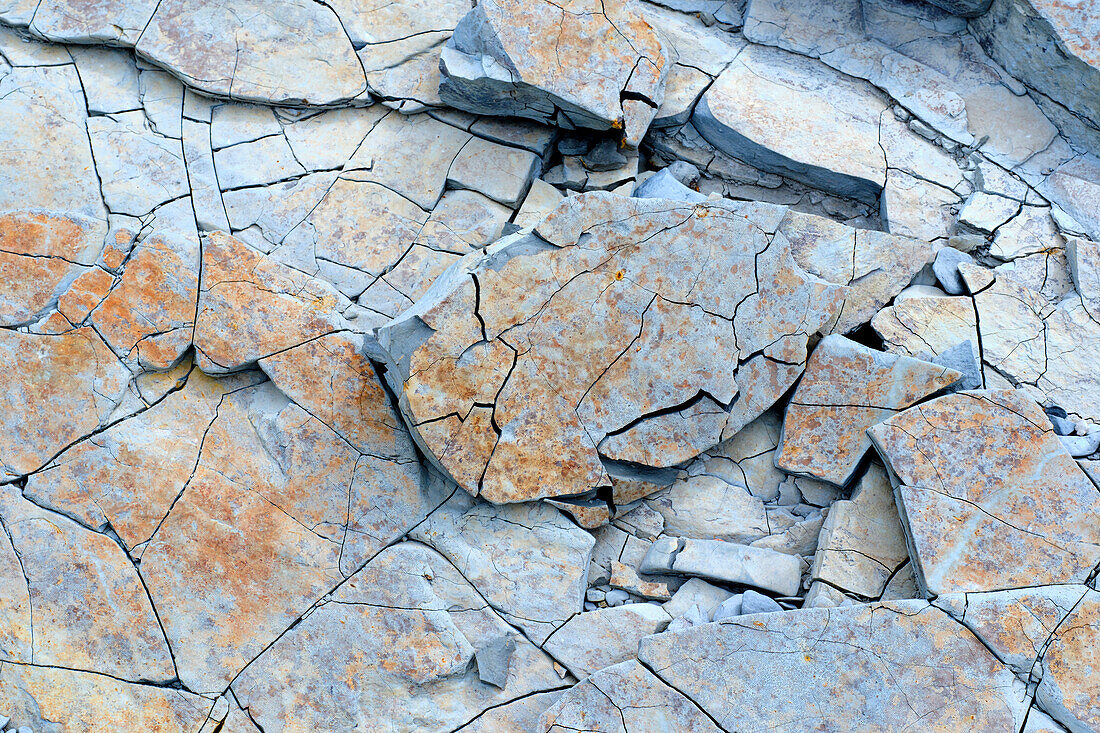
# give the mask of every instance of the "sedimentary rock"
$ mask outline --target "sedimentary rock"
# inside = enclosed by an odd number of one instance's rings
[[[547,652],[567,667],[578,679],[582,679],[606,667],[636,657],[639,641],[645,637],[662,631],[672,619],[659,605],[648,603],[630,603],[577,614],[549,637],[543,645]]]
[[[848,483],[871,444],[866,434],[867,428],[949,386],[962,377],[959,372],[914,359],[877,352],[838,335],[830,335],[821,341],[810,356],[805,373],[789,403],[784,418],[782,436],[775,457],[775,465],[786,472],[802,474],[839,485]]]
[[[496,502],[584,492],[609,483],[599,457],[668,466],[690,457],[737,430],[769,406],[786,390],[801,369],[807,336],[827,320],[844,291],[807,275],[792,261],[789,250],[770,241],[770,210],[719,202],[696,205],[590,194],[567,200],[529,236],[503,240],[484,255],[470,255],[438,281],[430,295],[378,333],[390,360],[390,377],[404,413],[424,448],[467,490]],[[638,454],[623,436],[630,434],[663,441],[664,455]],[[671,380],[668,369],[692,365],[689,380]]]
[[[649,548],[639,570],[644,573],[673,573],[756,587],[789,596],[798,592],[801,565],[796,557],[769,549],[750,547],[733,543],[713,540],[696,540],[673,537],[662,537]]]
[[[1100,560],[1100,529],[1092,519],[1100,508],[1100,493],[1068,454],[1039,406],[1015,390],[955,393],[915,407],[870,428],[869,433],[890,470],[921,590],[935,595],[958,591],[998,590],[1040,584],[1080,582],[1088,577]]]
[[[661,103],[668,66],[665,44],[629,0],[596,3],[586,0],[562,6],[545,0],[523,0],[516,2],[481,1],[459,24],[441,54],[440,98],[447,104],[479,114],[514,115],[528,117],[568,127],[621,130],[628,145],[637,146]]]

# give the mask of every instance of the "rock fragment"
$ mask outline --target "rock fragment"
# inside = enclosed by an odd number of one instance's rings
[[[787,596],[797,595],[801,574],[800,564],[797,557],[772,550],[713,540],[697,540],[672,537],[663,537],[652,544],[639,568],[642,573],[673,573],[756,587]]]
[[[648,603],[630,603],[576,614],[544,643],[544,649],[568,668],[580,680],[608,666],[635,658],[641,638],[663,631],[672,619],[659,605]]]

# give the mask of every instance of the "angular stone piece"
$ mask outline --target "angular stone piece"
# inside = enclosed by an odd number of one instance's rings
[[[868,430],[889,469],[921,592],[937,595],[948,592],[998,590],[1041,584],[1082,582],[1100,561],[1100,528],[1094,520],[1100,509],[1100,493],[1067,453],[1039,405],[1016,390],[960,392],[914,407]]]
[[[543,645],[547,652],[567,667],[579,680],[604,668],[636,657],[639,641],[645,637],[663,631],[672,618],[658,605],[649,603],[629,603],[619,606],[602,608],[574,615],[567,623],[556,631]]]
[[[807,275],[794,263],[788,248],[770,239],[779,211],[772,207],[717,200],[697,205],[593,193],[567,199],[531,234],[512,236],[453,265],[418,304],[378,331],[389,362],[387,378],[399,396],[401,408],[423,448],[466,490],[495,502],[518,501],[551,495],[575,495],[610,484],[600,460],[604,438],[647,427],[668,446],[660,455],[611,453],[608,458],[673,465],[719,442],[724,431],[735,432],[773,404],[797,377],[808,336],[828,320],[845,290]],[[707,403],[706,430],[696,430],[695,408]]]
[[[198,364],[204,371],[220,373],[238,369],[265,357],[323,335],[350,327],[341,314],[350,303],[330,285],[273,261],[230,235],[215,231],[203,243],[203,268],[194,338]]]
[[[723,152],[759,168],[798,180],[819,189],[874,204],[886,183],[886,158],[879,144],[879,118],[888,105],[865,84],[847,78],[817,62],[776,49],[751,44],[742,51],[702,97],[692,117],[692,124],[706,140]]]
[[[439,96],[446,104],[478,114],[527,117],[564,127],[622,130],[627,144],[637,147],[662,100],[669,65],[666,45],[630,0],[573,0],[564,6],[545,0],[520,0],[513,2],[483,1],[461,20],[441,54]]]
[[[137,41],[157,6],[156,0],[44,0],[37,5],[29,28],[36,34],[55,42],[96,43],[132,46]]]
[[[610,733],[649,733],[677,731],[683,733],[718,733],[719,729],[693,702],[663,682],[636,661],[630,660],[606,668],[588,677],[565,693],[541,717],[535,730],[545,733],[569,733],[582,730],[606,731]]]
[[[588,566],[595,540],[553,508],[542,503],[496,506],[472,500],[467,494],[459,493],[411,532],[411,537],[432,546],[446,556],[502,617],[525,631],[529,638],[540,644],[556,629],[582,608],[584,593],[588,585]]]
[[[871,444],[865,429],[955,383],[962,375],[954,370],[907,357],[882,353],[835,334],[824,338],[809,357],[805,373],[788,405],[783,422],[783,431],[775,457],[775,465],[783,471],[808,476],[842,486],[850,481]]]
[[[872,327],[882,339],[887,352],[913,356],[931,351],[935,355],[941,354],[961,342],[967,340],[974,344],[978,344],[977,321],[973,300],[968,297],[945,297],[941,295],[900,298],[891,306],[884,308],[875,315],[871,322]]]
[[[726,730],[763,730],[796,724],[826,730],[899,732],[907,730],[1016,730],[1022,726],[1029,702],[1025,685],[957,621],[921,600],[832,608],[808,609],[743,617],[649,637],[641,642],[639,660],[671,686],[688,696]]]
[[[80,328],[58,335],[38,335],[0,329],[0,360],[5,366],[0,375],[0,419],[4,428],[0,431],[0,475],[13,476],[24,475],[39,468],[62,449],[90,433],[105,422],[121,400],[132,376],[92,328]],[[62,401],[65,409],[55,409]]]
[[[851,499],[832,503],[821,530],[811,572],[811,581],[823,581],[854,596],[870,599],[880,599],[891,577],[910,559],[888,475],[880,464],[872,463],[853,491]]]
[[[189,85],[212,94],[246,100],[285,104],[326,105],[353,99],[367,89],[363,69],[338,18],[328,6],[304,0],[223,0],[213,3],[196,0],[166,0],[160,3],[136,45],[137,53],[165,67]]]
[[[112,212],[142,217],[159,205],[187,194],[189,190],[181,140],[158,135],[148,125],[145,112],[135,111],[111,116],[96,116],[88,120],[88,130],[96,160],[97,171],[102,178],[103,198]]]
[[[701,540],[672,537],[664,537],[651,544],[639,569],[644,573],[671,573],[706,578],[723,582],[746,585],[771,591],[784,596],[796,595],[800,585],[801,569],[798,557],[769,549],[752,547],[714,540]]]
[[[386,726],[396,729],[444,733],[462,725],[486,709],[531,693],[560,687],[561,682],[549,658],[529,641],[521,638],[491,610],[473,588],[441,555],[417,543],[402,543],[385,550],[250,664],[231,686],[235,696],[265,730],[293,729],[340,730]],[[507,633],[515,644],[504,689],[481,682],[474,662],[475,650]]]
[[[727,481],[717,476],[704,474],[680,478],[671,487],[646,499],[646,503],[664,517],[664,529],[671,535],[704,539],[718,539],[734,542],[748,543],[770,533],[764,503],[741,485]]]
[[[1097,661],[1096,651],[1100,638],[1100,593],[1090,589],[1053,634],[1041,660],[1042,678],[1035,696],[1042,708],[1074,733],[1089,733],[1100,728],[1100,665]]]

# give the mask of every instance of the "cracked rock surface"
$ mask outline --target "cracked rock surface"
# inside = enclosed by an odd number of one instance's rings
[[[742,733],[761,730],[1100,733],[1100,67],[1100,2],[1024,0],[0,0],[0,731],[43,733],[533,733]]]

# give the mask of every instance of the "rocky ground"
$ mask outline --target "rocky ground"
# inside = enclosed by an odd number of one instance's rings
[[[1100,2],[1047,0],[588,0],[0,0],[0,670],[0,729],[39,733],[355,731],[524,732],[971,731],[1049,733],[1100,732]]]

